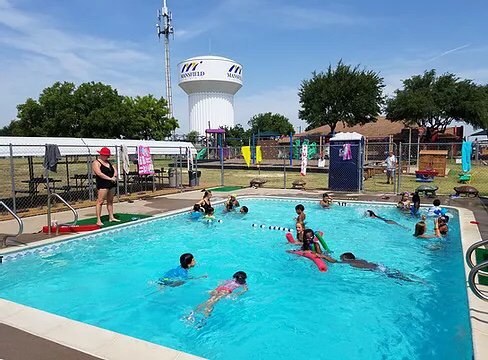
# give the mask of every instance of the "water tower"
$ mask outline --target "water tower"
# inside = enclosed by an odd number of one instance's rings
[[[242,67],[239,63],[227,58],[215,56],[200,56],[185,60],[178,65],[179,73],[179,86],[188,94],[189,116],[189,131],[196,131],[201,135],[205,134],[205,130],[209,128],[218,128],[222,126],[234,127],[234,96],[242,86]]]

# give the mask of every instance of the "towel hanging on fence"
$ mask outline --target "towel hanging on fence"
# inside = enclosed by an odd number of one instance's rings
[[[301,169],[300,173],[302,176],[306,176],[307,167],[308,163],[308,146],[307,144],[303,144],[302,146],[301,155]]]
[[[122,168],[125,174],[128,174],[130,170],[130,165],[128,149],[126,145],[122,145],[120,148],[120,157],[122,160]]]
[[[186,149],[187,163],[187,169],[188,171],[193,170],[194,163],[193,159],[193,155],[191,149],[192,148],[188,146]]]
[[[472,142],[468,142],[466,141],[462,143],[462,168],[463,172],[467,173],[471,170],[471,166],[472,146]]]
[[[150,148],[147,146],[138,146],[138,157],[139,175],[150,175],[154,174],[154,170],[152,160],[150,153]]]
[[[352,158],[351,144],[347,143],[343,145],[343,147],[342,156],[343,160],[351,160]]]
[[[242,147],[241,148],[241,152],[244,159],[248,167],[250,166],[251,160],[251,153],[250,146],[244,146]]]
[[[59,148],[57,145],[53,144],[47,144],[45,147],[45,151],[44,160],[43,164],[44,168],[54,172],[57,172],[57,163],[62,159]]]

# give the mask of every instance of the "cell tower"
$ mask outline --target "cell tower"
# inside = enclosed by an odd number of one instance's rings
[[[161,38],[161,34],[164,36],[165,58],[165,71],[166,93],[166,98],[168,102],[169,115],[173,118],[173,110],[172,91],[171,82],[170,59],[170,52],[169,39],[170,35],[174,34],[174,29],[172,25],[172,15],[167,6],[166,0],[163,0],[163,5],[162,10],[158,10],[157,14],[158,22],[156,25],[157,29],[158,38]]]

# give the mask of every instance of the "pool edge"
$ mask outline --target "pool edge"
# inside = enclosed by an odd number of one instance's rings
[[[147,360],[157,359],[178,360],[197,360],[203,358],[177,350],[108,330],[37,309],[9,301],[4,299],[0,299],[0,322],[34,335],[101,359],[132,359],[139,358]]]
[[[99,355],[94,350],[114,351],[109,359],[133,359],[133,349],[144,352],[136,355],[145,359],[203,359],[200,357],[108,330],[23,305],[6,300],[0,298],[0,321],[6,324],[27,332],[85,353],[107,359],[107,354]],[[471,328],[472,332],[473,358],[477,360],[488,359],[488,305],[474,295],[470,290],[466,280],[470,270],[464,259],[464,254],[469,246],[481,239],[481,235],[477,226],[469,223],[475,220],[473,211],[464,208],[451,206],[444,207],[457,210],[459,215],[463,262],[465,270],[465,278]],[[88,235],[86,233],[63,236],[34,243],[20,249],[6,249],[0,252],[0,256],[32,250],[60,242],[72,241]],[[89,334],[91,339],[95,339],[112,336],[112,340],[97,349],[90,349],[76,341],[67,341],[66,337],[72,336],[75,330]],[[153,217],[90,232],[90,236],[133,225],[139,224],[177,215],[189,211],[186,207],[161,213]],[[28,318],[39,320],[40,316],[47,322],[56,323],[56,317],[59,322],[57,328],[65,325],[64,331],[46,336],[50,331],[38,331],[44,326],[26,320],[22,314],[29,314]],[[240,195],[239,198],[260,199],[277,199],[293,201],[318,201],[315,198],[256,195]],[[395,202],[388,203],[384,202],[359,200],[340,200],[341,203],[377,204],[383,206],[396,205]],[[225,200],[214,201],[214,204],[222,204]],[[479,314],[481,307],[483,314]],[[79,340],[75,335],[75,340]]]

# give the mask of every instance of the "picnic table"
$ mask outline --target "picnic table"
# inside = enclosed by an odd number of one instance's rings
[[[23,180],[20,182],[24,183],[29,184],[29,189],[25,191],[21,190],[16,191],[16,192],[23,193],[27,193],[31,195],[36,195],[40,192],[38,188],[40,184],[45,184],[47,190],[47,183],[49,183],[49,190],[56,190],[55,185],[55,183],[60,182],[62,181],[58,179],[57,179],[41,177],[35,177],[28,180]]]
[[[78,189],[83,190],[89,188],[89,184],[85,184],[89,179],[89,175],[87,174],[75,174],[71,179],[75,180],[75,183],[74,188],[78,190]]]

